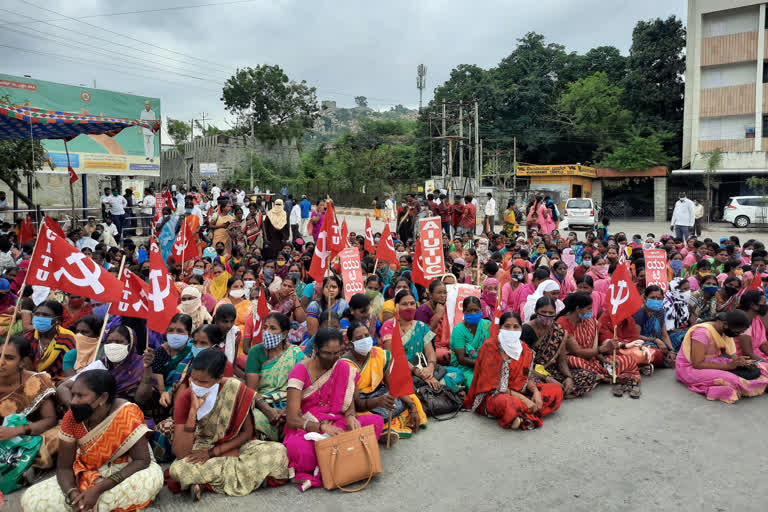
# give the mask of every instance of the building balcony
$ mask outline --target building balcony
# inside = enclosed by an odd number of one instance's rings
[[[751,114],[755,113],[755,103],[756,89],[755,84],[740,85],[705,89],[701,89],[700,108],[700,117],[712,117],[731,116]],[[768,105],[764,99],[764,108]],[[765,93],[766,88],[763,85]]]
[[[701,153],[712,151],[716,149],[719,149],[724,152],[750,152],[754,151],[755,145],[755,138],[745,138],[743,139],[702,140],[699,140],[699,144],[698,151]],[[762,138],[762,148],[767,148],[768,139]]]
[[[757,54],[758,32],[754,31],[706,38],[702,39],[701,58],[701,66],[712,66],[744,62],[753,61],[757,61]],[[766,45],[768,48],[768,41]]]

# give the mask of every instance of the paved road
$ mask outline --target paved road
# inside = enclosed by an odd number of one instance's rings
[[[585,398],[565,402],[560,410],[545,420],[542,429],[526,432],[501,430],[493,420],[465,413],[448,422],[430,422],[427,430],[387,451],[382,449],[383,473],[365,490],[354,495],[315,489],[302,494],[292,484],[276,489],[262,489],[240,499],[207,494],[199,505],[191,505],[187,495],[174,496],[164,488],[151,510],[167,511],[220,510],[249,512],[253,510],[360,511],[480,511],[517,510],[587,512],[597,511],[626,511],[756,512],[765,510],[766,429],[768,422],[768,397],[744,399],[733,405],[708,401],[675,381],[672,370],[660,370],[643,383],[643,396],[638,400],[613,397],[605,384]],[[19,491],[9,496],[5,510],[18,510]]]

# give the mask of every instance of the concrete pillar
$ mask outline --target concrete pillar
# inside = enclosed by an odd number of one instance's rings
[[[667,177],[654,177],[654,222],[667,222]]]
[[[763,77],[765,37],[765,28],[766,4],[760,4],[759,9],[757,59],[755,113],[755,130],[754,151],[762,151],[762,137],[764,136],[762,132],[763,90]]]
[[[602,179],[596,179],[592,181],[592,198],[595,204],[600,205],[603,199],[602,186]]]

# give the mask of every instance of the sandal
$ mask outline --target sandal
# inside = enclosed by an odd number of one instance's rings
[[[665,366],[668,368],[675,368],[676,366],[676,359],[677,353],[671,350],[666,353],[665,360]]]
[[[510,429],[515,430],[519,429],[521,424],[522,424],[522,417],[518,416],[513,421],[510,427]]]
[[[400,437],[396,432],[392,431],[386,431],[388,432],[383,432],[378,442],[386,446],[388,440],[389,438],[389,446],[391,447],[395,445],[399,441]]]
[[[192,500],[196,502],[201,500],[202,490],[200,485],[198,484],[194,484],[190,486],[189,491],[192,498]]]
[[[645,376],[649,376],[653,375],[655,369],[653,364],[650,364],[642,366],[639,368],[641,375]]]
[[[616,383],[618,384],[613,384],[612,388],[612,392],[614,396],[618,397],[622,397],[625,391],[625,386],[622,384]]]
[[[633,384],[632,384],[630,389],[629,396],[634,399],[639,399],[641,395],[640,383],[635,383]]]

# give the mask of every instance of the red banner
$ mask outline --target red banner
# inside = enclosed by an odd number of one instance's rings
[[[631,278],[627,262],[618,264],[612,276],[609,288],[606,294],[606,298],[608,302],[608,311],[614,326],[635,313],[643,306],[643,300]]]
[[[402,342],[399,325],[398,324],[396,318],[390,345],[390,350],[392,357],[392,361],[389,378],[389,394],[393,397],[399,397],[414,394],[414,388],[409,363]]]
[[[422,253],[422,249],[421,244],[416,244],[413,260],[412,277],[413,282],[422,286],[428,288],[430,284],[430,280],[426,279],[424,272],[424,267]]]
[[[18,237],[20,243],[24,244],[31,241],[34,241],[37,234],[34,224],[30,215],[28,213],[20,225],[20,229]]]
[[[150,315],[148,303],[149,288],[147,284],[125,266],[120,279],[123,285],[119,300],[111,303],[109,310],[109,314],[148,319]]]
[[[175,260],[174,261],[180,264],[188,260],[196,258],[200,256],[197,245],[195,243],[194,235],[191,231],[188,224],[182,218],[182,225],[172,247],[171,257]]]
[[[156,201],[155,214],[153,220],[154,223],[157,223],[162,216],[162,211],[166,204],[166,196],[158,192],[155,196]]]
[[[646,286],[656,285],[662,288],[662,292],[666,293],[668,287],[667,256],[665,249],[648,249],[642,252],[645,261],[646,279]]]
[[[62,227],[53,219],[46,215],[44,219],[46,226],[59,236],[63,238],[67,238],[65,234]]]
[[[263,287],[260,287],[260,291],[257,303],[256,315],[254,318],[254,328],[251,343],[251,347],[262,342],[263,338],[263,325],[265,317],[269,314],[269,310],[267,306],[265,295]]]
[[[419,220],[419,231],[420,235],[419,240],[422,255],[424,279],[429,282],[445,273],[442,244],[441,217],[431,217]]]
[[[148,305],[150,313],[147,323],[148,328],[160,333],[165,333],[172,317],[177,313],[177,306],[179,302],[179,293],[171,278],[155,240],[150,239],[150,261]]]
[[[388,223],[384,228],[376,253],[376,258],[389,263],[397,265],[398,263],[398,259],[395,252],[390,230]]]
[[[342,279],[344,284],[344,291],[345,301],[349,302],[350,298],[355,294],[364,293],[364,282],[362,274],[359,252],[356,248],[347,248],[339,253]]]
[[[374,254],[375,252],[374,238],[373,236],[370,218],[366,216],[366,221],[364,237],[365,238],[364,249],[370,254]]]
[[[451,323],[453,328],[454,327],[463,321],[463,302],[466,297],[470,296],[481,297],[481,290],[479,286],[464,284],[458,284],[456,285],[447,285],[448,292],[446,304],[446,311],[451,311],[453,317]]]
[[[95,262],[44,225],[30,263],[25,284],[45,286],[79,296],[87,297],[100,302],[111,302],[119,300],[122,283]]]

